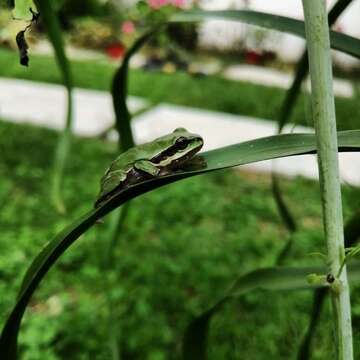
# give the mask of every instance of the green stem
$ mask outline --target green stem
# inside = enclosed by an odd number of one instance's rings
[[[303,0],[306,35],[309,57],[310,74],[311,78],[313,115],[317,141],[319,173],[322,197],[323,217],[325,235],[327,242],[329,272],[335,276],[338,272],[345,256],[341,194],[339,174],[336,129],[336,123],[334,99],[332,87],[332,73],[329,34],[325,0]],[[337,338],[338,358],[342,360],[353,360],[353,354],[350,295],[345,264],[339,279],[341,286],[332,292],[332,304],[333,302]]]

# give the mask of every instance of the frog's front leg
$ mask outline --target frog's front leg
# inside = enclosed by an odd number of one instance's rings
[[[150,175],[154,177],[160,175],[160,169],[153,163],[149,160],[144,159],[140,160],[135,161],[134,166],[134,168],[145,173]]]

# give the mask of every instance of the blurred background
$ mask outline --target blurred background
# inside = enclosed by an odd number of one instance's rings
[[[68,250],[44,281],[26,314],[19,339],[22,359],[112,359],[115,351],[121,359],[163,360],[179,358],[182,334],[190,320],[215,303],[238,276],[259,267],[274,265],[290,235],[279,216],[271,190],[271,169],[279,172],[284,195],[298,224],[291,251],[284,264],[323,264],[321,257],[311,256],[312,252],[325,252],[315,157],[308,156],[256,164],[186,180],[147,194],[133,201],[114,252],[116,260],[111,269],[106,268],[106,245],[109,235],[108,221],[93,228]],[[27,33],[30,62],[27,68],[20,65],[15,36],[28,23],[13,19],[11,1],[1,0],[0,9],[0,322],[4,321],[13,303],[24,272],[44,244],[78,216],[91,209],[99,189],[99,181],[107,166],[118,154],[110,89],[113,77],[128,49],[143,32],[167,14],[188,9],[222,10],[229,9],[249,9],[303,19],[301,0],[270,2],[266,0],[150,0],[141,2],[128,0],[58,0],[54,1],[74,79],[74,136],[64,178],[64,200],[68,211],[60,215],[48,199],[58,134],[65,124],[66,94],[52,48],[40,19]],[[281,104],[292,82],[297,62],[304,51],[305,41],[294,36],[234,22],[207,20],[201,23],[187,24],[174,23],[157,35],[132,58],[129,74],[129,107],[133,115],[132,125],[136,143],[147,142],[180,126],[204,136],[206,150],[276,133]],[[276,292],[268,302],[266,292],[255,292],[227,303],[211,324],[209,359],[293,359],[309,322],[312,300],[311,292],[298,292],[286,297]],[[358,59],[333,51],[334,89],[339,130],[357,129],[360,118],[360,64]],[[345,221],[360,208],[360,157],[351,153],[340,156]],[[308,79],[296,104],[286,131],[312,132]],[[333,358],[328,343],[333,341],[329,319],[330,304],[326,303],[314,346],[314,359]],[[354,0],[335,24],[333,29],[360,38],[360,1]],[[360,288],[354,288],[352,296],[355,349],[359,355]],[[336,2],[328,1],[329,8]]]

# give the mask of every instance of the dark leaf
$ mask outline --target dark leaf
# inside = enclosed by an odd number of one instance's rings
[[[242,276],[238,279],[225,296],[212,307],[194,319],[189,325],[186,330],[183,342],[183,359],[207,360],[207,345],[209,328],[213,316],[219,312],[223,304],[232,298],[236,297],[255,290],[282,291],[290,292],[289,291],[305,289],[312,289],[315,287],[322,288],[318,291],[327,291],[327,286],[326,281],[322,284],[310,284],[307,280],[307,275],[314,273],[322,274],[326,274],[326,268],[312,267],[297,268],[289,267],[274,267],[256,270]],[[360,262],[352,264],[349,268],[349,278],[354,282],[360,282]]]

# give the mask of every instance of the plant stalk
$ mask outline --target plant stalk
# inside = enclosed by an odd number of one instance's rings
[[[328,22],[326,10],[326,0],[302,0],[304,12],[312,92],[312,108],[317,141],[319,174],[322,200],[324,231],[327,242],[328,256],[329,273],[336,277],[345,256],[341,191],[339,173],[336,127],[335,105],[333,91],[333,83]],[[342,360],[353,360],[353,353],[350,296],[347,274],[345,265],[339,278],[340,286],[335,288],[331,291],[337,340],[337,348],[338,358]]]

